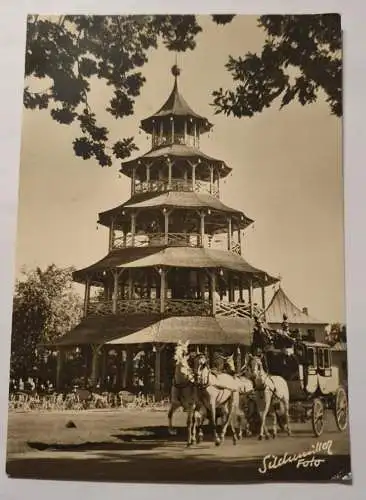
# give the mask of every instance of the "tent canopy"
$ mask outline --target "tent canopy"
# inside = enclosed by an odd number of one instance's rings
[[[267,323],[283,323],[283,315],[286,314],[288,323],[293,324],[311,324],[326,325],[327,323],[312,317],[304,312],[291,301],[285,293],[281,286],[280,286],[273,296],[266,310],[265,315]]]

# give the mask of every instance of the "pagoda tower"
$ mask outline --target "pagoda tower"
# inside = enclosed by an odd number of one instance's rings
[[[122,388],[131,377],[133,350],[144,349],[154,355],[155,391],[159,395],[168,361],[161,358],[164,348],[180,340],[189,340],[191,345],[208,350],[214,345],[225,345],[238,350],[250,345],[254,314],[262,314],[265,309],[265,289],[279,280],[247,263],[242,256],[242,232],[254,222],[241,211],[227,206],[220,199],[220,183],[232,170],[223,160],[210,157],[200,150],[200,137],[214,127],[207,119],[193,111],[184,99],[178,89],[179,68],[175,65],[172,69],[174,83],[172,91],[164,105],[154,114],[141,121],[141,129],[151,136],[151,149],[145,154],[122,164],[120,172],[130,179],[131,198],[122,204],[99,214],[99,223],[109,229],[108,253],[102,260],[74,273],[74,280],[85,285],[84,318],[80,324],[58,342],[60,353],[64,348],[89,345],[92,350],[91,372],[93,381],[97,381],[100,371],[105,376],[105,359],[111,346],[120,353],[120,360],[126,365],[127,375],[119,377],[119,384]],[[254,303],[253,291],[260,288],[263,293],[260,306]],[[90,290],[99,287],[99,294],[92,296]],[[171,351],[165,349],[165,358],[170,356]],[[59,377],[61,372],[61,361],[58,366]]]

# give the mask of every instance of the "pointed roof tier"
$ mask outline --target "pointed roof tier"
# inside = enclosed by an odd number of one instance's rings
[[[288,324],[313,324],[326,325],[327,323],[314,318],[310,316],[295,305],[285,293],[281,286],[280,286],[274,295],[266,310],[265,315],[267,323],[282,323],[284,313],[287,317]]]
[[[211,195],[197,192],[189,192],[170,191],[162,193],[145,193],[136,195],[124,203],[112,209],[99,213],[99,223],[109,227],[112,219],[117,220],[123,218],[123,209],[135,209],[168,208],[178,208],[205,209],[206,211],[219,212],[226,214],[236,215],[241,224],[240,225],[241,229],[244,229],[254,222],[242,212],[231,208],[222,203],[219,199]],[[214,214],[211,218],[214,219]]]
[[[207,164],[208,167],[213,164],[219,169],[221,178],[225,178],[233,169],[221,160],[216,159],[207,155],[197,148],[181,144],[172,144],[170,145],[152,149],[145,154],[134,159],[122,163],[120,172],[129,177],[132,177],[133,168],[140,165],[144,166],[158,160],[164,159],[165,160],[169,159],[173,161],[186,160],[197,163]],[[207,172],[205,177],[202,177],[202,180],[210,180],[210,173],[209,168],[207,168]]]
[[[145,315],[137,315],[127,316],[119,315],[117,316],[90,317],[83,320],[80,324],[53,343],[54,346],[71,346],[95,344],[108,344],[112,349],[113,345],[156,343],[169,343],[173,344],[179,341],[188,341],[192,344],[225,345],[238,344],[251,346],[254,321],[248,318],[204,317],[192,316],[161,318]]]
[[[103,272],[114,269],[133,268],[166,267],[198,269],[202,268],[209,269],[224,269],[236,272],[241,275],[245,284],[251,280],[254,288],[271,285],[278,282],[278,278],[273,277],[261,270],[252,266],[240,256],[230,252],[208,248],[174,247],[134,247],[113,250],[106,257],[86,268],[73,272],[73,279],[78,282],[84,283],[88,277],[94,277],[94,282],[102,281]]]
[[[172,73],[175,78],[173,89],[167,100],[161,108],[155,113],[149,117],[141,121],[141,128],[146,132],[152,134],[154,121],[158,121],[162,118],[173,116],[191,119],[199,126],[200,133],[208,132],[213,126],[206,118],[196,113],[188,104],[178,90],[178,77],[180,73],[180,70],[176,65],[172,67]]]

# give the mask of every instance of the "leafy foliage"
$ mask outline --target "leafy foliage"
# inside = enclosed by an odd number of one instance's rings
[[[24,106],[30,109],[43,109],[50,108],[51,117],[61,124],[69,125],[78,120],[83,135],[73,141],[74,154],[84,159],[95,158],[101,166],[109,166],[113,163],[110,151],[119,159],[127,158],[137,149],[132,138],[123,138],[111,147],[108,146],[109,130],[98,122],[97,118],[90,108],[88,98],[93,77],[104,80],[107,85],[113,88],[113,94],[105,109],[116,118],[123,118],[133,114],[135,98],[139,96],[145,80],[140,69],[148,60],[147,54],[150,49],[157,48],[160,39],[169,50],[182,51],[195,48],[195,37],[201,30],[194,16],[78,16],[42,17],[33,15],[28,17],[25,70],[26,78],[48,79],[51,83],[48,89],[39,93],[32,92],[29,85],[24,89]]]
[[[109,144],[109,130],[99,122],[88,101],[94,79],[99,79],[112,89],[112,95],[106,105],[106,111],[118,120],[133,115],[135,102],[145,82],[141,69],[148,60],[149,53],[161,43],[170,51],[182,52],[195,49],[197,35],[203,30],[194,15],[73,16],[43,17],[31,14],[28,19],[25,68],[26,84],[24,92],[24,106],[29,109],[49,109],[52,118],[62,125],[79,124],[82,135],[74,139],[73,146],[75,155],[85,160],[94,159],[102,166],[112,166],[113,156],[118,159],[128,158],[137,149],[133,137],[121,138],[116,144]],[[281,97],[281,107],[296,99],[303,105],[316,101],[320,88],[326,93],[331,112],[340,117],[342,113],[341,94],[342,75],[341,56],[341,30],[339,15],[280,16],[274,15],[259,17],[259,26],[263,28],[267,35],[261,54],[250,54],[236,59],[230,56],[226,67],[232,75],[236,88],[228,90],[219,89],[213,92],[213,104],[216,112],[238,117],[251,116],[270,106],[274,100]],[[221,26],[230,23],[235,15],[212,15],[212,21]],[[44,91],[33,92],[28,82],[35,79],[48,82]],[[299,75],[291,76],[295,68]]]
[[[341,49],[342,42],[340,16],[336,14],[325,14],[323,15],[278,15],[260,16],[258,25],[263,28],[267,35],[261,54],[248,53],[245,57],[234,58],[230,56],[226,67],[231,74],[236,85],[235,90],[225,90],[221,88],[213,92],[215,112],[238,117],[251,116],[269,107],[277,98],[281,98],[281,109],[296,98],[302,105],[316,102],[320,90],[324,91],[332,114],[342,116],[342,70]]]
[[[81,317],[82,309],[81,297],[73,290],[72,279],[72,268],[61,269],[52,264],[43,271],[39,268],[26,273],[23,280],[17,281],[15,291],[13,306],[11,352],[11,371],[18,376],[30,376],[33,371],[33,367],[38,365],[41,352],[37,347],[40,343],[49,342],[61,336],[77,324]]]

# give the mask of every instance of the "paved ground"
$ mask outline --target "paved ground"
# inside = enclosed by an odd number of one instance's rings
[[[127,410],[105,411],[99,410],[74,413],[70,412],[36,413],[10,413],[8,427],[8,449],[7,472],[10,477],[47,479],[158,482],[216,482],[220,483],[275,480],[306,480],[321,481],[341,476],[350,471],[348,433],[338,433],[331,415],[327,424],[325,433],[318,439],[314,438],[310,424],[293,424],[293,437],[280,434],[276,440],[259,441],[255,438],[244,439],[234,447],[229,436],[223,446],[215,447],[206,429],[204,442],[192,448],[185,448],[185,414],[177,413],[174,420],[179,434],[173,437],[168,435],[166,413],[161,411]],[[326,443],[332,454],[325,453],[318,465],[309,463],[310,456],[298,467],[294,462],[263,473],[258,470],[264,468],[263,458],[267,455],[288,456],[310,450],[317,443]],[[70,419],[77,427],[67,429],[66,424]],[[274,457],[265,459],[266,468],[273,462]]]

